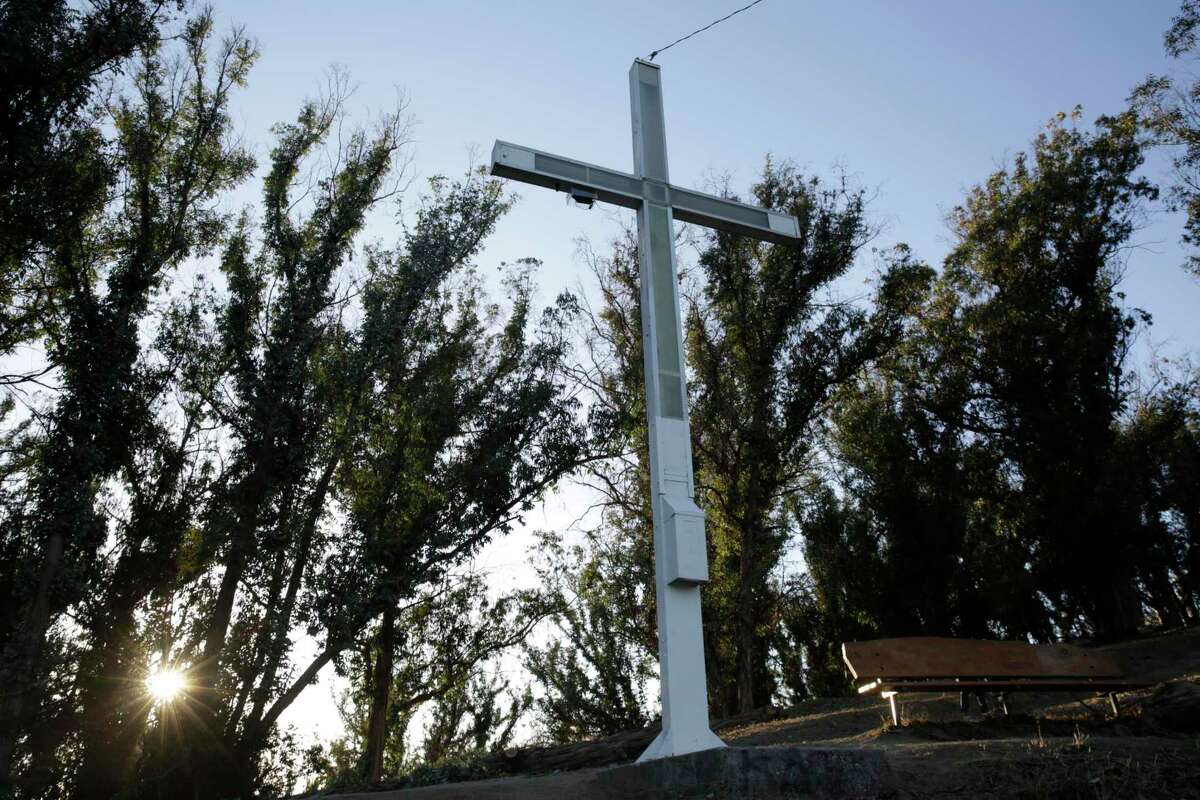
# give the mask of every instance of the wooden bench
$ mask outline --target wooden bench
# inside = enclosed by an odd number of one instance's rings
[[[895,695],[916,692],[960,692],[960,708],[965,713],[969,710],[971,694],[975,696],[982,711],[987,712],[987,693],[995,694],[1003,711],[1007,715],[1006,694],[1017,691],[1086,691],[1108,696],[1115,715],[1119,713],[1116,692],[1152,686],[1153,682],[1133,681],[1126,678],[1118,665],[1106,654],[1063,644],[1035,645],[1021,642],[969,640],[931,637],[913,637],[843,643],[843,658],[858,686],[859,694],[878,691],[889,702],[894,724],[900,726]]]

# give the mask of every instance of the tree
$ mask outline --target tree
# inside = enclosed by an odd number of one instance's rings
[[[838,489],[808,511],[806,556],[813,585],[796,612],[799,627],[816,632],[819,640],[846,635],[846,625],[866,621],[871,635],[951,634],[1048,640],[1078,635],[1111,638],[1128,634],[1141,622],[1143,601],[1157,602],[1169,618],[1181,616],[1182,540],[1164,529],[1169,513],[1152,487],[1160,475],[1147,441],[1185,427],[1173,421],[1159,435],[1125,418],[1132,387],[1124,363],[1139,324],[1149,323],[1148,314],[1120,306],[1121,255],[1143,202],[1156,196],[1154,187],[1134,174],[1142,158],[1133,115],[1101,119],[1094,134],[1077,129],[1078,116],[1057,118],[1026,153],[971,192],[950,218],[958,240],[928,298],[918,309],[900,346],[840,392],[835,408],[830,444],[839,461]],[[845,552],[856,552],[857,571],[845,564]],[[873,603],[865,587],[887,602]],[[822,664],[830,646],[814,656]]]
[[[833,402],[829,446],[836,459],[838,488],[847,525],[861,527],[872,543],[873,568],[864,563],[858,577],[878,581],[875,591],[888,600],[872,607],[866,617],[879,635],[1028,636],[1047,638],[1051,632],[1045,608],[1038,602],[1026,563],[1030,554],[1006,535],[1019,494],[1006,480],[1001,450],[977,422],[969,336],[961,326],[958,297],[939,280],[905,323],[905,332],[897,347],[841,389]],[[806,551],[806,561],[814,578],[823,583],[819,559],[833,550]],[[852,564],[837,579],[851,582],[857,577]]]
[[[356,615],[382,613],[378,661],[374,670],[378,703],[372,715],[377,730],[386,711],[392,654],[391,631],[395,606],[467,558],[494,535],[504,534],[544,491],[587,458],[586,436],[567,382],[568,327],[574,315],[574,300],[565,294],[542,315],[531,340],[529,326],[532,262],[519,265],[509,279],[511,314],[503,321],[495,307],[485,312],[478,286],[468,274],[452,304],[448,293],[419,311],[423,326],[408,322],[410,339],[380,339],[403,343],[390,352],[370,404],[375,413],[363,429],[357,457],[341,475],[354,537],[364,558],[357,573],[345,573],[340,565],[333,580],[374,578],[364,609],[330,608],[331,624],[353,636]],[[418,219],[417,234],[444,237],[435,249],[419,237],[410,244],[409,255],[387,266],[388,280],[437,266],[446,256],[446,246],[462,249],[457,259],[470,257],[505,206],[495,182],[472,182],[439,212]],[[367,745],[372,774],[379,775],[381,746],[378,737]],[[512,645],[528,629],[519,626],[504,639]],[[372,305],[368,296],[367,317],[370,326]]]
[[[424,732],[423,754],[426,764],[435,764],[448,757],[461,756],[475,752],[493,752],[504,749],[511,742],[515,727],[533,700],[528,689],[521,693],[513,693],[508,680],[495,676],[479,675],[445,693],[432,704],[430,721]],[[506,707],[502,702],[502,698],[508,700]]]
[[[830,486],[818,482],[788,504],[803,537],[804,573],[788,578],[780,590],[780,625],[774,643],[780,658],[780,680],[783,697],[794,701],[811,697],[838,696],[852,690],[840,653],[843,641],[875,638],[881,634],[880,620],[891,597],[891,583],[877,532],[872,530],[870,516],[854,504],[841,500]]]
[[[315,563],[327,545],[320,523],[327,512],[334,473],[346,455],[370,370],[349,342],[341,320],[346,301],[340,274],[368,212],[395,192],[395,157],[406,141],[406,124],[401,109],[382,118],[373,134],[360,129],[342,141],[335,170],[309,187],[313,198],[307,209],[293,194],[303,161],[328,135],[341,114],[342,90],[336,80],[326,98],[305,105],[294,123],[276,128],[278,141],[264,186],[262,241],[256,254],[245,219],[230,239],[222,260],[230,297],[217,312],[218,339],[212,357],[228,369],[228,386],[214,398],[215,413],[230,430],[235,446],[206,517],[202,550],[222,570],[213,595],[206,597],[195,635],[200,651],[179,656],[191,664],[197,711],[184,739],[197,755],[192,766],[198,785],[212,792],[245,793],[258,774],[258,760],[276,720],[316,673],[288,677],[289,636],[305,603]],[[237,602],[245,584],[262,591],[252,603]],[[224,732],[214,741],[212,730]]]
[[[280,126],[264,186],[261,228],[217,210],[219,198],[252,170],[253,162],[228,136],[228,99],[257,54],[248,39],[236,32],[210,61],[211,18],[203,14],[184,28],[178,61],[152,41],[125,95],[109,106],[114,139],[104,154],[118,202],[95,211],[73,239],[60,236],[37,264],[60,287],[40,302],[36,325],[21,336],[44,336],[50,369],[62,383],[49,415],[37,411],[5,433],[3,513],[4,673],[3,756],[20,760],[24,789],[59,785],[67,793],[251,795],[291,768],[290,736],[276,726],[280,716],[325,666],[367,641],[391,637],[397,610],[417,601],[494,536],[507,531],[546,489],[583,459],[587,437],[567,375],[573,299],[565,295],[538,317],[531,307],[533,261],[507,268],[507,311],[489,300],[471,261],[508,205],[497,183],[475,174],[456,184],[438,178],[397,248],[367,247],[364,276],[347,271],[366,215],[397,192],[406,123],[399,111],[343,138],[326,174],[302,181],[304,166],[342,118],[343,81],[336,75],[327,97],[305,105],[294,124]],[[537,606],[522,599],[493,603],[484,634],[464,627],[455,681],[440,681],[433,666],[411,674],[410,707],[479,685],[468,667],[521,637]],[[190,291],[172,292],[166,277],[178,262],[220,248],[218,281],[198,278]],[[185,697],[153,707],[142,688],[146,675],[159,667],[185,673]],[[311,663],[293,663],[295,637],[304,631],[322,646]],[[475,729],[512,723],[499,713],[477,716]],[[391,676],[375,669],[386,712]],[[437,619],[448,628],[453,608]]]
[[[825,302],[825,289],[849,270],[870,234],[861,193],[805,179],[789,166],[768,163],[754,194],[760,204],[799,217],[802,241],[793,246],[768,244],[713,232],[702,250],[686,323],[698,495],[708,514],[711,583],[702,592],[711,708],[718,716],[769,704],[775,689],[770,664],[772,646],[779,642],[780,594],[770,580],[793,529],[786,519],[785,502],[803,486],[816,427],[834,390],[892,345],[900,332],[900,321],[929,279],[929,271],[901,253],[890,259],[877,285],[873,312],[851,302]],[[587,483],[600,491],[605,505],[601,532],[595,532],[582,575],[612,571],[637,591],[614,591],[621,581],[605,579],[578,586],[582,600],[563,619],[567,640],[535,652],[531,668],[544,674],[546,724],[561,737],[605,729],[611,720],[626,720],[630,704],[622,695],[586,678],[632,657],[634,641],[653,657],[652,565],[645,436],[636,245],[627,233],[608,259],[593,259],[606,304],[593,320],[591,381],[613,456],[591,469]],[[628,619],[646,620],[635,635],[624,637],[611,627]],[[591,710],[574,715],[564,707],[577,703]]]
[[[1053,634],[1047,609],[1038,599],[1027,563],[1032,554],[1010,534],[1019,492],[1007,480],[1002,453],[991,438],[976,431],[967,343],[955,312],[958,300],[937,281],[904,322],[904,332],[896,346],[837,390],[831,403],[824,446],[830,456],[829,471],[798,496],[791,509],[803,540],[805,574],[789,580],[783,599],[783,638],[776,650],[784,655],[784,676],[792,697],[838,694],[852,690],[841,659],[841,642],[891,636],[932,635],[1047,639]]]
[[[895,343],[905,314],[929,280],[929,271],[900,250],[880,275],[870,311],[848,301],[826,301],[826,288],[849,270],[872,233],[864,217],[864,193],[805,178],[790,166],[768,162],[753,194],[759,204],[797,217],[801,234],[796,244],[772,245],[723,233],[711,233],[700,257],[701,289],[687,313],[688,353],[693,372],[692,422],[698,493],[708,514],[712,581],[705,589],[706,653],[713,707],[718,714],[749,710],[769,704],[775,688],[768,667],[770,644],[779,621],[778,598],[769,581],[790,536],[783,502],[799,490],[807,470],[816,426],[834,390]]]
[[[332,786],[357,787],[378,783],[383,776],[398,774],[421,758],[430,763],[471,750],[505,746],[528,703],[524,695],[513,695],[506,711],[498,701],[509,685],[493,675],[499,655],[522,640],[541,615],[537,600],[521,592],[489,600],[485,576],[469,572],[449,575],[437,583],[424,587],[408,602],[381,616],[378,625],[339,661],[351,683],[341,710],[348,736],[330,751],[340,766],[323,770]],[[429,718],[419,750],[409,741],[410,725],[417,710],[428,708]]]
[[[0,318],[0,354],[8,355],[16,344],[37,336],[50,299],[68,288],[45,261],[65,241],[75,239],[105,207],[121,170],[104,127],[103,90],[113,77],[135,65],[138,51],[157,49],[161,29],[169,22],[168,4],[125,0],[104,0],[81,8],[60,0],[11,0],[0,7],[0,73],[5,74],[5,89],[0,107],[0,270],[3,305]]]
[[[542,735],[556,742],[605,735],[644,724],[650,711],[643,685],[653,673],[653,660],[657,651],[653,553],[642,361],[638,251],[635,231],[627,226],[604,255],[597,254],[586,242],[580,246],[599,287],[603,306],[587,310],[582,331],[586,355],[572,370],[577,383],[588,390],[592,459],[577,478],[601,497],[599,523],[585,532],[582,541],[568,544],[563,533],[541,532],[536,565],[543,589],[555,609],[555,633],[546,646],[526,645],[522,661],[540,689],[534,705]]]
[[[79,657],[79,737],[77,784],[104,793],[117,793],[127,786],[135,775],[138,746],[152,709],[143,694],[142,678],[152,672],[150,657],[157,645],[139,622],[139,612],[160,607],[181,581],[181,561],[186,565],[189,543],[198,534],[199,510],[207,504],[215,472],[215,423],[204,401],[222,375],[215,363],[198,358],[193,341],[206,333],[202,318],[208,288],[201,284],[195,291],[173,303],[163,315],[151,355],[162,365],[153,373],[157,385],[154,417],[133,441],[131,456],[119,476],[130,495],[124,513],[114,513],[113,533],[119,545],[113,559],[102,567],[97,588],[81,601],[76,617],[83,629],[86,648]]]
[[[873,609],[873,623],[888,635],[937,635],[979,638],[987,636],[992,617],[976,576],[989,569],[981,557],[998,509],[995,502],[985,505],[990,514],[979,514],[975,507],[986,499],[998,469],[997,459],[985,443],[964,437],[961,406],[955,409],[946,383],[929,380],[932,375],[920,375],[917,383],[905,381],[890,368],[868,372],[839,395],[833,413],[835,450],[844,468],[839,481],[857,515],[865,515],[881,561],[877,590],[889,600]],[[1022,574],[1021,559],[1004,559],[1014,578]],[[816,559],[807,554],[810,570]]]
[[[1190,86],[1178,86],[1177,79],[1163,75],[1150,75],[1134,89],[1129,98],[1133,110],[1155,144],[1169,148],[1173,152],[1172,161],[1175,171],[1175,183],[1169,188],[1173,209],[1184,211],[1186,218],[1182,240],[1189,245],[1200,245],[1200,81],[1193,81]],[[1195,0],[1183,0],[1180,11],[1164,35],[1164,49],[1173,59],[1194,61],[1200,22],[1200,3]],[[1186,265],[1190,272],[1200,275],[1200,255],[1190,255]]]
[[[134,443],[154,427],[152,411],[160,381],[154,366],[143,362],[139,327],[154,296],[172,269],[189,256],[217,245],[225,219],[217,204],[222,195],[246,176],[254,165],[248,154],[230,141],[228,107],[231,91],[243,82],[256,53],[251,43],[237,33],[222,44],[213,69],[207,68],[212,19],[203,15],[189,22],[180,38],[184,56],[176,73],[170,74],[158,49],[144,50],[131,97],[122,97],[108,110],[114,131],[113,183],[120,189],[116,202],[73,217],[74,225],[60,229],[39,263],[50,284],[60,287],[38,321],[46,336],[46,360],[61,384],[52,410],[42,422],[46,429],[30,478],[32,509],[22,539],[6,620],[3,677],[9,691],[0,728],[0,783],[8,780],[17,737],[31,719],[44,687],[38,683],[49,629],[60,613],[84,597],[104,566],[99,554],[109,531],[97,502],[101,486],[134,461]]]
[[[1135,565],[1144,602],[1158,623],[1168,627],[1200,623],[1200,511],[1195,492],[1191,490],[1200,466],[1200,408],[1196,377],[1189,376],[1136,396],[1132,412],[1118,430],[1115,459],[1121,465],[1118,498],[1122,500],[1122,522],[1140,544]]]
[[[543,646],[530,643],[524,646],[523,665],[543,691],[534,701],[541,730],[551,742],[567,742],[606,736],[646,725],[649,720],[645,684],[653,675],[653,665],[639,617],[625,617],[621,610],[637,606],[637,598],[646,594],[647,586],[629,579],[627,558],[609,548],[620,547],[625,539],[603,540],[604,530],[591,533],[586,544],[565,545],[560,535],[541,533],[537,569],[542,588],[555,606],[556,637]]]
[[[972,386],[971,413],[976,431],[992,438],[1003,453],[1022,494],[1016,534],[1038,555],[1033,564],[1035,586],[1055,613],[1059,632],[1088,632],[1106,640],[1130,633],[1142,617],[1131,568],[1138,546],[1117,523],[1108,487],[1119,481],[1113,450],[1117,421],[1130,393],[1124,363],[1139,321],[1149,322],[1149,315],[1118,306],[1122,251],[1135,227],[1139,204],[1156,196],[1156,188],[1135,173],[1143,158],[1133,114],[1100,118],[1095,134],[1076,128],[1078,114],[1060,117],[1035,139],[1031,150],[972,191],[951,217],[958,243],[947,259],[943,286],[957,298],[942,307],[957,317]]]

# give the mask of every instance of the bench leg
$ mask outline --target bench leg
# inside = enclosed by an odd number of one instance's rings
[[[1115,718],[1120,716],[1120,709],[1116,692],[1109,692],[1107,696]]]
[[[975,693],[975,695],[977,700],[982,714],[986,714],[988,711],[988,704],[985,692],[981,691]]]
[[[970,696],[968,692],[962,691],[960,694],[960,710],[964,715],[969,713],[970,707]]]
[[[885,692],[884,694],[888,699],[894,726],[899,729],[900,723],[895,692]]]
[[[1005,717],[1009,717],[1009,711],[1006,700],[1006,693],[1001,692],[996,695],[996,699]]]

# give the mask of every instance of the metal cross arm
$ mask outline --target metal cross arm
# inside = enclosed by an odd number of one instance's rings
[[[592,199],[636,210],[646,200],[673,208],[674,219],[778,243],[793,241],[799,237],[798,221],[794,217],[758,207],[648,179],[498,140],[492,151],[492,174],[568,193],[587,204]]]

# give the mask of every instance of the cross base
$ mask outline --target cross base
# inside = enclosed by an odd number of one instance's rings
[[[674,727],[669,727],[663,729],[642,754],[636,759],[638,763],[664,758],[726,747],[724,742],[706,727],[688,732],[681,731]]]
[[[866,748],[746,747],[727,747],[644,763],[628,764],[601,769],[594,774],[595,786],[601,790],[592,795],[576,792],[569,795],[575,800],[645,798],[817,798],[870,798],[892,796],[895,785],[882,750]],[[569,796],[560,792],[555,796]]]

